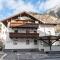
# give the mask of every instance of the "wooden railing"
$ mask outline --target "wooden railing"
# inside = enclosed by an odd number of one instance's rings
[[[38,38],[39,36],[39,34],[37,33],[9,33],[10,38]]]
[[[17,23],[19,24],[12,23],[11,25],[10,23],[10,27],[15,28],[38,28],[38,24],[32,23],[21,24]]]

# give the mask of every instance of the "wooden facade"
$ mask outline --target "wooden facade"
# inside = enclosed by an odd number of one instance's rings
[[[37,33],[9,33],[10,38],[39,38],[39,34]]]

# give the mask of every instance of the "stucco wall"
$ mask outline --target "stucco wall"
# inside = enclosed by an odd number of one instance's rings
[[[38,44],[36,45],[34,45],[34,40],[33,39],[29,39],[30,40],[30,44],[28,45],[27,46],[26,41],[27,39],[18,39],[17,45],[15,45],[13,44],[13,40],[9,38],[9,32],[15,32],[13,30],[8,27],[7,29],[5,26],[6,25],[3,25],[1,35],[4,40],[5,48],[6,49],[29,49],[38,48],[39,50],[44,49],[44,51],[49,51],[51,49],[49,47],[45,46],[44,46],[40,43],[42,42],[38,40]],[[48,24],[48,26],[44,25],[39,25],[38,30],[37,28],[37,32],[38,32],[40,36],[43,36],[51,34],[51,35],[55,35],[54,27],[53,26],[49,26]],[[52,46],[52,51],[60,51],[60,46]],[[26,30],[27,29],[23,30],[25,29],[20,29],[19,32],[24,32],[25,34]],[[34,30],[34,29],[29,31],[32,33]],[[49,32],[50,30],[50,34]]]
[[[51,35],[55,35],[55,33],[54,26],[50,25],[39,25],[37,32],[39,33],[39,36],[46,36]]]
[[[14,38],[12,41],[12,38],[10,41],[6,41],[5,44],[5,49],[31,49],[29,48],[33,49],[38,48],[38,44],[36,45],[34,45],[34,39],[27,39],[29,40],[29,44],[26,44],[26,40],[28,40],[24,38],[22,39],[16,39],[18,40],[16,45],[15,45],[13,40],[16,40]]]

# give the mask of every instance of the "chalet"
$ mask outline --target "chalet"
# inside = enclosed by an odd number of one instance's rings
[[[54,40],[54,42],[57,42],[55,40],[57,40],[57,37],[55,37],[55,30],[56,22],[57,18],[53,19],[55,18],[48,15],[45,15],[43,16],[39,14],[30,12],[23,12],[18,14],[17,14],[13,16],[9,17],[6,19],[1,21],[3,26],[2,29],[2,35],[1,33],[3,40],[3,42],[5,46],[4,45],[4,50],[43,50],[44,49],[46,51],[50,51],[50,49],[51,49],[54,51],[57,50],[52,47],[52,48],[51,47],[51,40],[49,39],[49,35],[50,37],[53,36],[53,38],[50,38]],[[56,49],[58,50],[60,51],[60,49]],[[48,37],[47,39],[45,38]],[[57,44],[52,44],[55,45]],[[49,47],[50,45],[50,48]]]

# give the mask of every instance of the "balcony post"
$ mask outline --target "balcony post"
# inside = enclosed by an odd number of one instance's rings
[[[50,39],[51,39],[51,36],[48,37],[48,42],[50,49],[51,52],[52,43]]]

